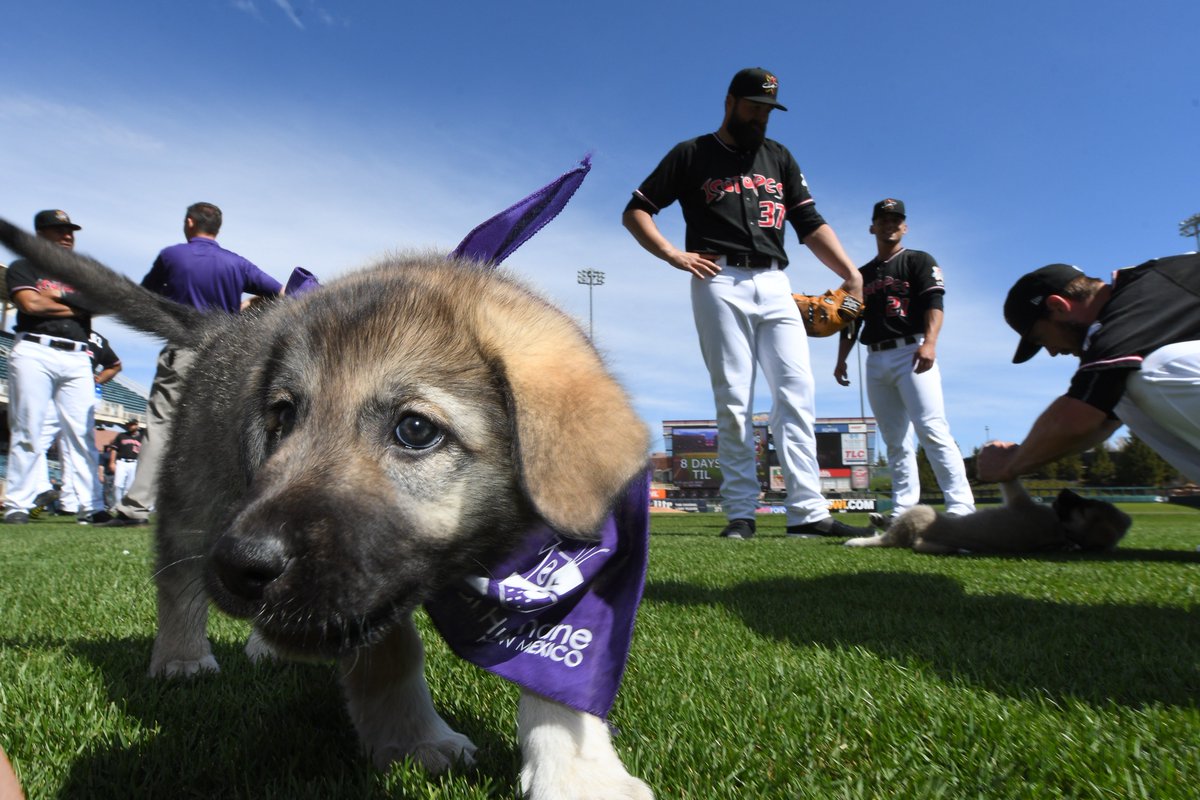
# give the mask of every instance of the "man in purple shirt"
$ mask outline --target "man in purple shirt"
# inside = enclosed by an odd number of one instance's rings
[[[143,286],[177,302],[213,312],[238,313],[242,307],[242,294],[266,296],[283,294],[283,286],[248,260],[218,245],[216,240],[222,221],[221,210],[213,204],[200,202],[187,208],[184,224],[186,242],[163,249],[142,282]],[[160,354],[148,404],[148,421],[140,453],[137,474],[128,492],[112,509],[112,519],[104,525],[114,526],[146,524],[155,502],[160,454],[166,445],[174,407],[178,403],[184,374],[193,357],[192,350],[168,346]]]

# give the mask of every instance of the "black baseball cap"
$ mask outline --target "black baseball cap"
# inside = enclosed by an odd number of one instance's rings
[[[68,227],[74,230],[80,230],[81,226],[72,223],[66,212],[61,210],[44,210],[37,213],[34,218],[34,226],[35,230],[41,230],[46,228],[59,227]]]
[[[1033,325],[1045,315],[1045,300],[1051,295],[1061,294],[1067,285],[1084,273],[1078,267],[1058,263],[1048,265],[1022,276],[1009,291],[1004,306],[1005,320],[1022,338],[1012,359],[1013,363],[1022,363],[1029,360],[1041,349],[1040,345],[1026,339]]]
[[[882,213],[890,213],[899,215],[906,218],[906,213],[904,201],[892,198],[886,198],[874,204],[872,216],[872,220],[877,219]]]
[[[778,91],[778,79],[770,72],[761,67],[743,69],[734,75],[727,93],[731,96],[769,105],[782,111],[787,111],[786,107],[780,104],[777,99]]]

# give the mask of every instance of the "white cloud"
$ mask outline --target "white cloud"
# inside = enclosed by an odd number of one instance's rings
[[[230,0],[230,6],[236,10],[250,15],[261,20],[262,18],[254,1],[252,0]]]
[[[274,0],[275,5],[282,10],[292,24],[303,31],[304,26],[299,16],[295,10],[290,0]]]

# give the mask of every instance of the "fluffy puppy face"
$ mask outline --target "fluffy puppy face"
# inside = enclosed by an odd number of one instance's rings
[[[246,391],[242,460],[250,488],[240,509],[209,551],[207,586],[214,600],[226,613],[251,618],[272,644],[289,651],[330,656],[373,641],[438,590],[505,553],[531,525],[543,520],[583,536],[597,526],[617,492],[645,460],[645,432],[585,341],[561,314],[512,284],[464,266],[424,265],[423,269],[386,270],[329,287],[285,308],[264,362],[254,369]],[[591,434],[615,438],[619,454],[590,488],[546,489],[580,470],[570,463],[569,446],[581,416]],[[609,395],[594,409],[571,396]],[[571,410],[566,419],[547,412],[547,407]],[[631,428],[614,437],[612,422]]]
[[[1085,550],[1103,551],[1114,548],[1133,523],[1130,517],[1110,503],[1099,500],[1084,498],[1069,489],[1063,489],[1053,503],[1053,507],[1062,525],[1067,539]]]

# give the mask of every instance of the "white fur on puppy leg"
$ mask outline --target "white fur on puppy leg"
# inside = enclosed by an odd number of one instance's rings
[[[423,673],[423,646],[410,618],[381,643],[341,658],[340,666],[348,711],[363,745],[377,768],[386,769],[393,763],[410,757],[430,772],[443,772],[458,763],[469,765],[473,763],[476,748],[469,738],[453,730],[436,712]]]
[[[646,784],[628,773],[612,745],[607,723],[596,716],[574,710],[523,689],[519,705],[518,735],[523,756],[520,787],[530,800],[653,800],[654,794]]]
[[[853,547],[882,547],[887,545],[884,532],[871,536],[851,538],[844,542],[844,546]]]
[[[219,668],[206,635],[207,609],[207,598],[196,590],[180,591],[167,579],[160,575],[160,585],[158,591],[158,631],[153,645],[149,675],[153,677],[185,677],[208,672],[218,672]]]
[[[279,660],[280,656],[277,652],[265,639],[257,629],[253,628],[244,648],[245,653],[252,663],[258,664],[263,662]]]

